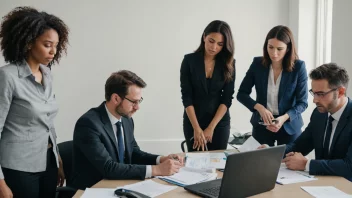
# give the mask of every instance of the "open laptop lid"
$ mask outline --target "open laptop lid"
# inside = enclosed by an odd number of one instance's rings
[[[264,192],[268,191],[274,188],[282,159],[285,151],[286,146],[284,145],[279,146],[245,152],[238,153],[232,154],[228,156],[224,173],[222,180],[222,185],[220,191],[219,197],[245,197],[250,196]]]

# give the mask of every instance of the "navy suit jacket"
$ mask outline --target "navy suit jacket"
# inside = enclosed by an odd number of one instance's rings
[[[291,117],[285,122],[283,126],[287,133],[290,134],[300,133],[303,125],[303,121],[301,115],[302,112],[304,112],[308,105],[307,98],[308,100],[307,73],[304,61],[296,60],[293,71],[289,72],[285,70],[282,71],[278,97],[278,108],[280,117],[286,113]],[[265,107],[267,107],[267,94],[268,80],[270,68],[263,65],[262,62],[262,57],[255,57],[240,86],[237,96],[238,101],[247,107],[253,114],[251,120],[251,124],[256,127],[261,118],[260,114],[253,108],[258,102]],[[250,96],[253,86],[255,86],[256,94],[256,100],[253,100]]]
[[[233,95],[234,93],[235,71],[233,73],[231,82],[225,82],[224,73],[225,62],[219,59],[216,59],[213,73],[210,84],[210,87],[207,87],[204,59],[204,55],[198,51],[194,53],[188,54],[183,59],[180,72],[180,82],[182,97],[184,108],[193,105],[195,110],[196,116],[199,123],[202,127],[207,127],[208,125],[214,117],[220,104],[224,104],[229,109],[232,104]],[[219,123],[218,126],[223,124],[227,126],[230,122],[230,115],[228,109],[227,111]],[[186,112],[184,112],[184,119],[190,123]],[[235,69],[235,59],[233,65]]]
[[[128,118],[122,117],[122,123],[124,134],[125,146],[124,163],[118,163],[119,156],[117,144],[113,129],[109,118],[105,108],[105,102],[98,107],[91,109],[81,117],[80,117],[75,126],[73,141],[73,160],[72,183],[72,187],[83,189],[90,187],[103,179],[112,179],[116,180],[121,179],[145,179],[146,171],[146,165],[155,165],[156,163],[157,155],[154,155],[141,151],[134,137],[134,124],[132,118]]]
[[[287,145],[286,149],[286,153],[291,152],[300,152],[304,155],[309,154],[315,148],[315,160],[311,160],[309,169],[309,173],[313,175],[335,175],[344,177],[350,181],[352,181],[352,101],[348,98],[348,103],[344,111],[341,116],[336,128],[330,150],[328,159],[323,159],[323,148],[325,131],[328,120],[328,113],[320,113],[316,108],[313,112],[310,119],[310,122],[304,132],[292,143]]]

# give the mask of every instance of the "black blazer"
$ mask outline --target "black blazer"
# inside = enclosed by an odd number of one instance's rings
[[[72,182],[72,186],[81,189],[85,189],[86,187],[90,187],[103,179],[145,179],[146,171],[146,165],[155,165],[156,163],[157,155],[154,155],[141,151],[134,137],[134,124],[132,118],[128,118],[122,117],[122,124],[124,133],[125,147],[125,164],[118,163],[118,150],[116,141],[111,123],[105,108],[105,103],[102,103],[99,107],[91,109],[81,117],[80,117],[75,126],[73,141],[73,161]]]
[[[224,67],[226,63],[221,60],[216,60],[214,69],[209,89],[207,86],[204,59],[204,54],[198,52],[186,54],[182,62],[180,79],[181,85],[182,101],[185,108],[193,104],[197,119],[202,128],[207,126],[213,118],[220,104],[223,104],[230,108],[232,101],[234,92],[235,70],[230,82],[225,83],[224,74]],[[219,124],[223,123],[229,124],[230,120],[229,110],[223,117]],[[184,111],[184,119],[189,121],[187,114]],[[234,69],[235,67],[235,59],[234,61]]]
[[[313,175],[335,175],[344,177],[350,181],[352,181],[352,101],[348,98],[348,103],[340,118],[336,127],[330,149],[329,155],[327,159],[322,156],[324,152],[323,147],[326,128],[328,120],[328,113],[320,113],[316,108],[313,112],[310,119],[310,122],[304,132],[292,143],[287,145],[286,149],[286,153],[291,152],[300,152],[304,155],[309,154],[315,148],[315,158],[310,161],[309,173]]]

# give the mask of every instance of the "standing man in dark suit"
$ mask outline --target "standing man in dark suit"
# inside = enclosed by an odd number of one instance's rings
[[[311,116],[310,123],[302,134],[292,143],[286,146],[286,157],[284,161],[289,169],[296,170],[304,170],[309,171],[309,174],[316,175],[332,175],[341,176],[352,181],[352,101],[346,95],[346,90],[348,86],[349,78],[346,70],[333,63],[325,64],[311,71],[310,76],[312,80],[310,93],[315,97],[313,101],[317,106]],[[310,153],[315,148],[315,159],[310,160],[303,156]]]
[[[183,163],[183,158],[177,155],[172,154],[168,156],[158,156],[141,151],[134,137],[134,124],[131,116],[137,111],[142,100],[142,90],[147,84],[133,72],[123,70],[112,74],[107,80],[105,87],[105,94],[106,102],[103,102],[99,107],[91,109],[78,120],[75,127],[73,141],[73,166],[72,185],[77,188],[82,189],[93,185],[103,179],[140,179],[149,178],[153,176],[164,176],[171,175],[177,172]]]

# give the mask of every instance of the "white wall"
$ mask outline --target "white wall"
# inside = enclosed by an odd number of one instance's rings
[[[143,94],[144,100],[139,111],[134,116],[136,138],[143,150],[151,152],[164,154],[172,152],[180,152],[179,143],[183,140],[182,123],[183,108],[181,98],[179,83],[179,70],[183,55],[191,52],[198,47],[201,35],[206,25],[212,20],[219,19],[228,22],[232,29],[234,35],[237,64],[237,73],[235,98],[239,86],[254,56],[262,55],[262,47],[267,32],[274,26],[279,24],[288,25],[295,19],[289,19],[289,0],[224,0],[220,1],[200,0],[183,0],[175,1],[155,0],[151,1],[133,0],[72,1],[66,0],[55,1],[41,0],[13,0],[1,3],[0,16],[3,16],[13,8],[20,5],[30,5],[61,17],[67,23],[71,30],[70,37],[70,44],[67,57],[63,57],[61,63],[53,68],[54,86],[60,110],[55,123],[60,141],[72,139],[74,125],[77,119],[90,108],[97,106],[104,100],[104,87],[105,81],[112,72],[122,69],[127,69],[135,72],[145,80],[148,85]],[[235,99],[230,110],[232,117],[231,125],[242,132],[251,130],[250,119],[251,113]],[[311,112],[305,112],[304,117],[307,123]],[[0,64],[5,64],[0,55]],[[294,33],[301,32],[295,28]],[[298,28],[300,24],[296,23],[295,27]],[[313,53],[306,56],[314,56]]]
[[[341,66],[345,67],[350,77],[350,81],[349,85],[350,85],[347,91],[347,95],[352,98],[352,68],[350,59],[350,55],[352,43],[351,37],[352,33],[351,19],[352,17],[351,8],[352,10],[352,1],[348,0],[333,0],[333,5],[332,31],[331,54],[331,61],[336,63]]]

